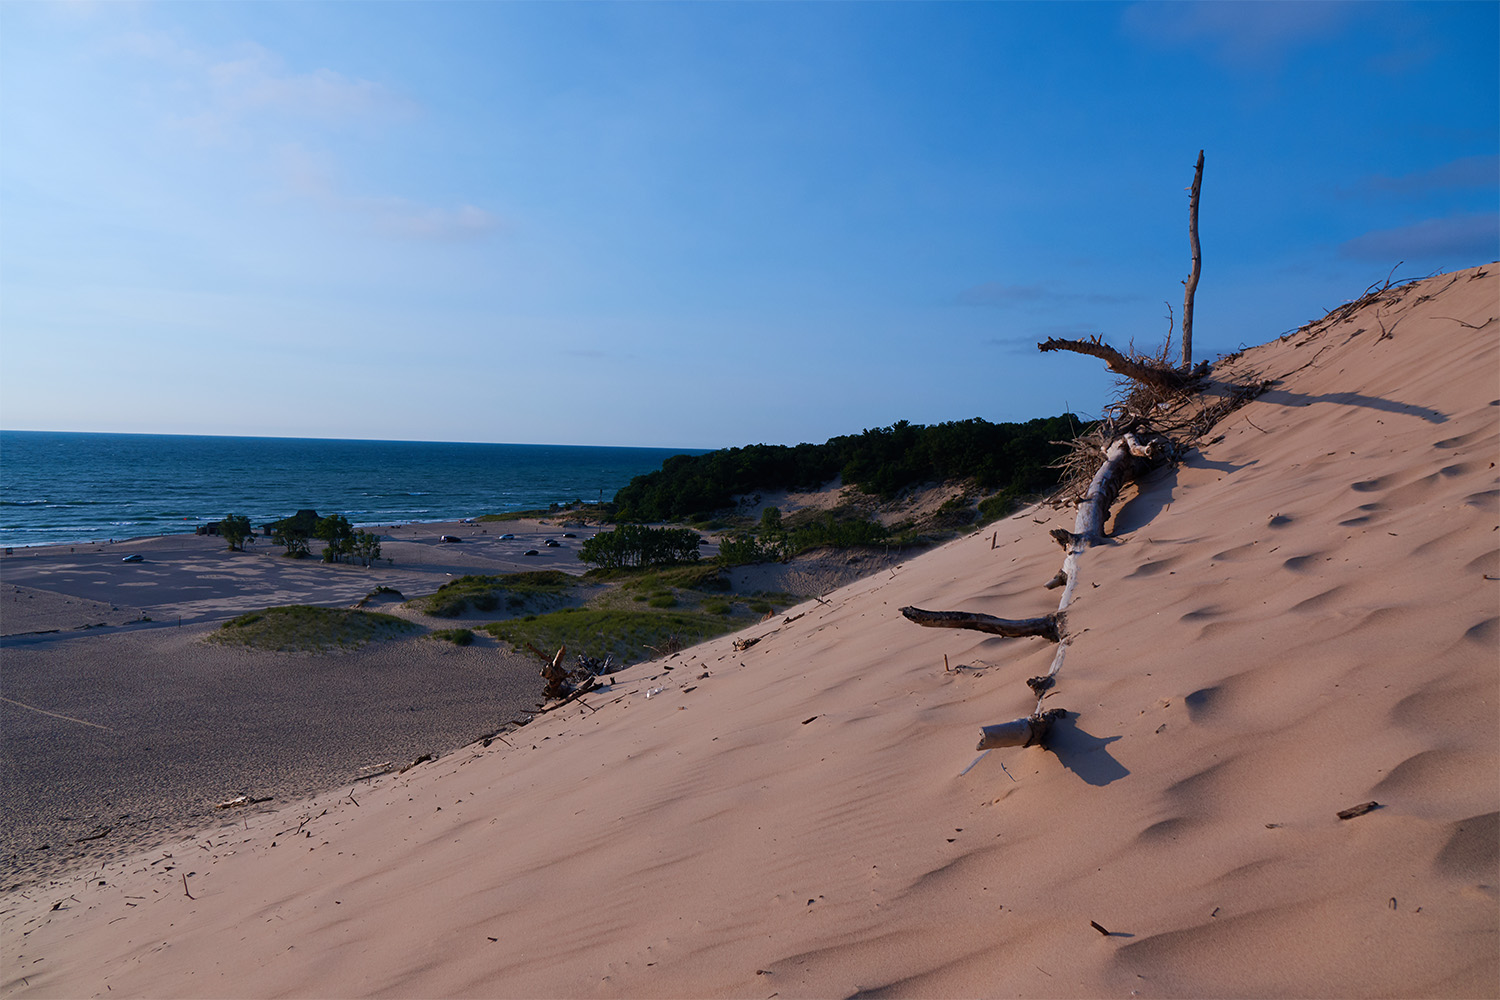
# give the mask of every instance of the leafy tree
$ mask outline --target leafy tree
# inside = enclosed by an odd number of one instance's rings
[[[379,535],[361,530],[354,532],[351,542],[351,553],[358,558],[363,566],[370,566],[381,557],[381,549]]]
[[[1058,482],[1058,471],[1051,467],[1067,450],[1056,442],[1073,439],[1079,431],[1076,420],[1068,414],[1018,423],[993,424],[978,418],[927,426],[904,422],[832,439],[821,445],[774,446],[762,444],[716,451],[697,456],[679,455],[666,459],[660,470],[635,478],[615,495],[616,517],[622,521],[678,520],[728,507],[734,496],[781,488],[811,488],[841,475],[844,483],[888,498],[909,485],[932,480],[971,480],[984,491],[1012,489],[1019,495],[1047,491]]]
[[[305,558],[309,553],[309,537],[308,532],[287,520],[273,524],[273,531],[272,540],[274,544],[285,546],[285,556],[289,558]]]
[[[334,514],[318,520],[315,532],[316,537],[324,541],[323,561],[331,563],[341,561],[343,557],[353,551],[354,535],[352,527],[343,515]]]
[[[226,541],[230,551],[243,551],[243,547],[246,542],[254,542],[254,531],[247,516],[234,514],[229,514],[220,523],[220,532]]]
[[[635,524],[622,524],[613,531],[600,533],[587,540],[580,546],[579,559],[606,568],[641,567],[696,561],[699,557],[699,548],[702,538],[696,533],[686,528],[656,528]]]

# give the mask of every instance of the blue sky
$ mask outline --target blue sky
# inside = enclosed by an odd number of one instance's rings
[[[1195,338],[1198,358],[1265,341],[1357,296],[1374,281],[1470,266],[1500,257],[1500,4],[583,3],[90,3],[0,4],[0,427],[30,429],[705,447],[810,441],[892,423],[1098,412],[1111,379],[1092,359],[1035,352],[1038,339],[1099,333],[1116,345],[1156,346],[1180,306],[1189,263],[1186,189],[1199,148],[1206,150]]]

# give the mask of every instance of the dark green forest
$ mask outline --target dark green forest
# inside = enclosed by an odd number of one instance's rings
[[[668,458],[660,470],[635,478],[615,495],[617,521],[679,521],[705,517],[731,505],[734,495],[777,489],[813,489],[840,475],[845,484],[888,499],[907,486],[930,481],[971,480],[982,490],[1016,497],[1048,491],[1057,484],[1058,471],[1052,467],[1067,449],[1052,442],[1072,440],[1082,427],[1072,413],[1018,423],[993,423],[977,418],[927,426],[901,421],[891,426],[834,438],[821,445],[804,443],[793,447],[761,444]]]

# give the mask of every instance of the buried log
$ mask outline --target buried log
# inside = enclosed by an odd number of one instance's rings
[[[927,627],[969,629],[1006,637],[1042,637],[1054,642],[1059,641],[1058,614],[1050,614],[1030,619],[1008,620],[985,614],[959,611],[929,611],[913,607],[903,607],[900,612],[911,622]]]
[[[1051,709],[1031,716],[1000,724],[982,727],[980,740],[976,748],[981,751],[1001,747],[1043,745],[1054,720],[1067,714],[1063,709]]]

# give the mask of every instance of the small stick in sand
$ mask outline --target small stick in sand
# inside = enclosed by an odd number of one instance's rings
[[[188,890],[188,886],[186,873],[184,873],[182,877],[185,895],[191,900],[195,900],[195,899]]]
[[[1340,820],[1345,820],[1361,816],[1381,807],[1377,801],[1369,801],[1340,811],[1336,814]]]
[[[1110,932],[1104,927],[1097,922],[1091,920],[1090,925],[1102,935],[1109,936]]]

